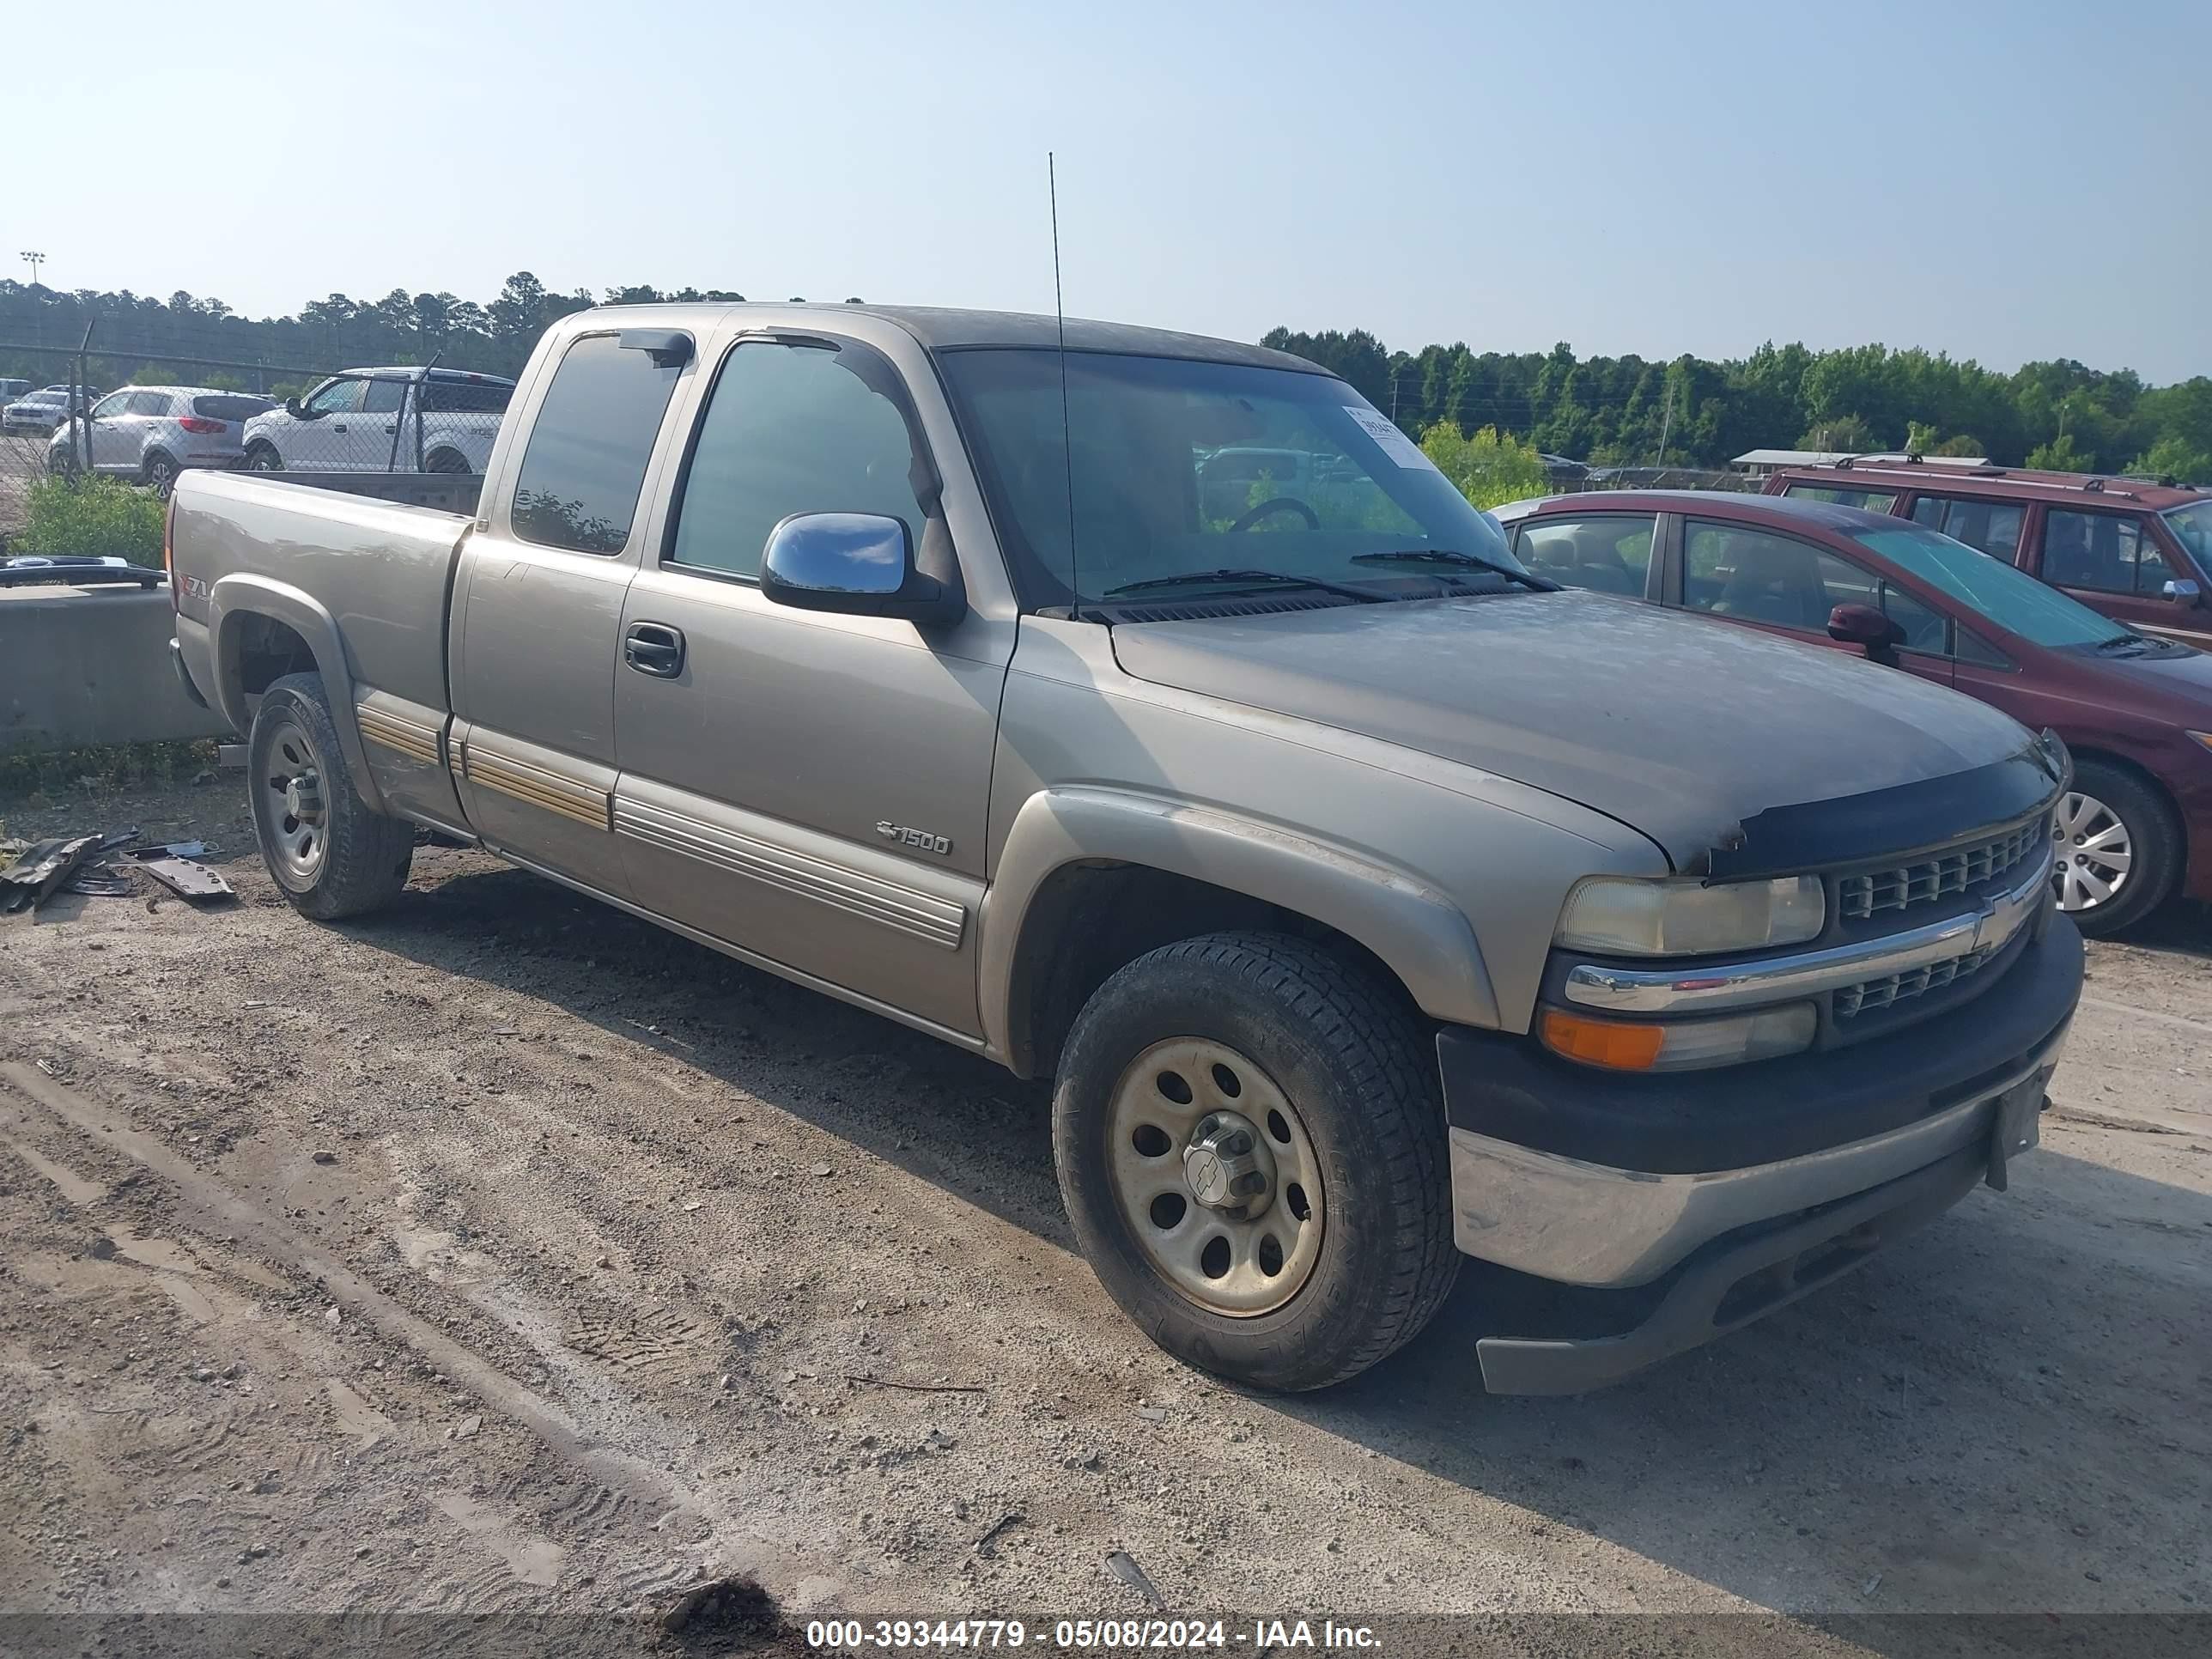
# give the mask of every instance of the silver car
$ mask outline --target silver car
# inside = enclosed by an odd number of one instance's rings
[[[26,392],[0,410],[0,429],[9,434],[48,433],[69,416],[70,396],[67,391],[48,388]]]
[[[270,398],[205,387],[125,386],[100,399],[89,412],[92,470],[103,474],[140,481],[166,494],[179,471],[187,467],[233,467],[243,459],[246,422],[276,405]],[[64,472],[82,465],[83,445],[79,422],[65,417],[49,441],[49,470]]]

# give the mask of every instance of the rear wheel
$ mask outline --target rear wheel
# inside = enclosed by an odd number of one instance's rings
[[[179,471],[178,465],[170,455],[156,451],[147,458],[142,470],[143,482],[165,499],[173,488]]]
[[[2054,874],[2060,906],[2087,935],[2099,936],[2118,931],[2140,920],[2167,896],[2179,871],[2182,837],[2171,808],[2154,787],[2126,769],[2094,759],[2077,762],[2073,787],[2061,800],[2053,819]]]
[[[1076,1237],[1109,1296],[1165,1350],[1195,1365],[1263,1387],[1306,1390],[1341,1381],[1373,1364],[1419,1333],[1441,1304],[1455,1276],[1443,1121],[1429,1040],[1392,988],[1328,950],[1269,933],[1222,933],[1164,946],[1120,969],[1091,997],[1071,1030],[1054,1095],[1054,1150],[1060,1185]]]
[[[433,473],[467,475],[473,471],[466,459],[453,450],[441,449],[434,452],[428,458],[426,470]]]
[[[317,920],[333,920],[373,909],[386,902],[404,888],[410,861],[415,832],[407,822],[373,812],[361,801],[344,757],[322,682],[314,673],[280,677],[263,695],[254,717],[248,747],[249,785],[257,836],[270,873],[295,908]]]

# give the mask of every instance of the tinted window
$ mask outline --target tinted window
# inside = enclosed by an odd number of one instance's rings
[[[364,385],[362,381],[356,380],[336,380],[327,384],[307,400],[305,408],[310,414],[323,415],[352,412],[359,409]]]
[[[361,408],[362,412],[369,414],[391,414],[399,412],[405,400],[407,386],[404,381],[388,379],[376,379],[366,382]]]
[[[659,365],[648,352],[621,349],[613,335],[580,338],[567,349],[536,415],[522,462],[511,515],[515,535],[536,544],[600,555],[619,552],[627,542],[655,438],[680,368]]]
[[[2200,570],[2212,568],[2212,499],[2172,509],[2163,515],[2171,532],[2197,562]]]
[[[1854,538],[1885,559],[2014,635],[2044,646],[2094,645],[2127,637],[2128,630],[2011,565],[1988,557],[1949,539],[1919,528],[1903,526],[1851,532]]]
[[[130,394],[125,412],[133,416],[159,417],[167,416],[170,410],[171,399],[168,394],[152,392],[140,392]]]
[[[423,406],[427,413],[503,413],[507,407],[514,388],[492,381],[432,379],[423,391]]]
[[[812,512],[866,513],[896,517],[907,525],[911,545],[919,546],[925,517],[912,480],[915,460],[905,422],[896,406],[853,371],[860,358],[850,352],[759,343],[739,345],[727,358],[712,392],[684,483],[669,562],[741,575],[757,575],[769,531],[787,515]]]
[[[1788,497],[1843,505],[1886,514],[1893,509],[1897,498],[1896,491],[1852,488],[1792,484],[1784,492]]]
[[[1904,648],[1939,654],[1947,652],[1948,622],[1942,616],[1866,568],[1796,538],[1747,527],[1692,520],[1687,527],[1685,545],[1685,602],[1690,608],[1825,635],[1832,608],[1849,603],[1878,609],[1901,627]]]
[[[270,399],[241,395],[204,395],[193,398],[193,413],[199,416],[228,422],[241,422],[275,406]]]
[[[1546,517],[1524,522],[1516,550],[1522,563],[1534,572],[1565,586],[1640,597],[1645,592],[1656,520],[1651,515],[1602,514],[1577,518]]]
[[[2119,593],[2139,592],[2156,595],[2171,574],[2161,552],[2140,520],[2130,516],[2051,508],[2045,511],[2042,538],[2044,580],[2060,586]]]
[[[95,420],[121,416],[128,413],[131,394],[117,393],[102,399],[93,406],[90,411],[91,417]],[[65,403],[65,399],[57,397],[55,402]]]
[[[1922,495],[1915,501],[1911,516],[1916,522],[2010,563],[2016,556],[2025,507],[2016,503],[1991,500]]]

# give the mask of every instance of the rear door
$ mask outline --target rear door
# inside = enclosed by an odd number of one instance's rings
[[[663,420],[683,372],[645,351],[623,348],[613,331],[579,335],[568,343],[538,400],[520,460],[505,468],[467,545],[452,678],[456,721],[448,750],[470,822],[489,843],[520,860],[599,892],[624,896],[629,886],[611,834],[610,807],[616,775],[613,688],[624,598],[635,571],[635,549]]]
[[[2020,563],[2023,530],[2027,514],[2027,503],[1996,498],[1920,494],[1911,501],[1909,516],[1916,522],[2011,564]]]
[[[2212,634],[2177,626],[2177,606],[2164,596],[2165,583],[2189,574],[2173,568],[2146,511],[2086,507],[2070,502],[2043,504],[2034,532],[2035,561],[2028,567],[2043,580],[2094,610],[2130,627],[2182,640],[2200,646],[2212,646]]]
[[[615,714],[621,770],[613,811],[635,902],[768,961],[967,1036],[978,1034],[975,927],[984,884],[990,769],[1012,630],[974,613],[951,629],[794,609],[767,601],[757,583],[764,544],[775,524],[790,514],[834,510],[886,514],[905,522],[913,546],[948,545],[934,460],[899,374],[873,346],[843,336],[743,337],[722,356],[657,544],[628,594],[623,635],[639,644],[616,674]]]

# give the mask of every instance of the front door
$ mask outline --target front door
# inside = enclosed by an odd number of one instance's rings
[[[456,720],[449,756],[471,824],[493,847],[596,890],[621,896],[628,886],[611,831],[610,805],[616,775],[613,696],[623,601],[635,569],[633,545],[654,444],[681,369],[663,365],[647,351],[623,349],[611,333],[580,336],[568,346],[537,410],[510,495],[490,507],[490,523],[469,538],[453,688]]]
[[[143,429],[145,422],[132,419],[133,399],[147,394],[125,392],[112,394],[98,402],[89,413],[93,465],[96,471],[118,473],[137,471],[137,458],[133,434]]]
[[[983,884],[990,770],[1011,632],[973,614],[951,629],[790,609],[764,599],[757,580],[768,534],[787,514],[821,511],[872,512],[901,519],[915,544],[946,544],[933,467],[894,371],[869,345],[817,337],[741,341],[720,362],[666,527],[628,593],[623,628],[629,649],[613,693],[620,776],[613,811],[635,902],[769,962],[963,1035],[978,1034],[974,940]]]
[[[2040,510],[2035,569],[2042,580],[2127,627],[2212,649],[2212,623],[2202,621],[2206,612],[2165,597],[2165,583],[2190,576],[2164,550],[2148,514],[2045,505]]]
[[[1954,679],[1950,619],[1870,569],[1830,550],[1780,532],[1745,524],[1692,518],[1683,523],[1681,604],[1686,608],[1759,625],[1807,641],[1858,653],[1862,647],[1835,641],[1826,630],[1829,614],[1838,605],[1857,604],[1880,610],[1902,629],[1896,665],[1917,677],[1949,686]]]

